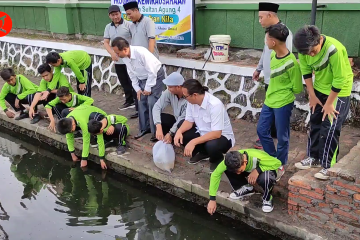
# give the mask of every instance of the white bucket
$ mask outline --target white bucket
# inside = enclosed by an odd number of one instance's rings
[[[229,47],[231,40],[231,39],[230,35],[211,35],[209,39],[210,46],[212,49],[212,53],[210,57],[212,62],[225,62],[229,61]]]

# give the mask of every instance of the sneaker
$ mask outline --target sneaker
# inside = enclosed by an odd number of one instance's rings
[[[323,169],[319,171],[319,172],[314,175],[315,178],[322,180],[328,180],[330,177],[328,170],[328,169],[323,168]]]
[[[98,147],[97,141],[97,137],[93,135],[91,135],[90,142],[90,146],[94,148]]]
[[[276,182],[278,182],[284,174],[285,172],[285,170],[283,166],[282,166],[278,169],[277,173]]]
[[[316,160],[315,158],[309,157],[297,163],[295,163],[295,167],[302,170],[306,170],[307,169],[321,167],[320,160]]]
[[[31,118],[30,124],[34,124],[38,123],[41,119],[40,115],[38,114],[36,114],[33,118],[32,120]]]
[[[260,139],[257,139],[254,145],[254,148],[259,149],[263,149]]]
[[[105,148],[108,148],[114,146],[115,144],[114,140],[106,141],[104,139]]]
[[[74,134],[74,139],[82,139],[82,133],[79,131],[75,131]]]
[[[126,151],[126,145],[120,145],[118,146],[116,151],[118,155],[121,155],[125,153]]]
[[[126,102],[120,107],[119,106],[119,110],[124,110],[129,108],[135,105],[135,103],[134,102],[130,103]]]
[[[22,113],[18,116],[14,119],[16,120],[20,120],[24,119],[29,118],[29,114],[25,112]]]
[[[209,156],[205,154],[201,153],[196,154],[195,156],[191,157],[191,159],[187,162],[190,164],[195,164],[199,163],[199,162],[204,160],[208,160]]]
[[[236,200],[240,199],[244,197],[253,195],[255,192],[253,186],[247,184],[243,186],[239,189],[230,194],[230,198]]]
[[[267,201],[263,200],[263,204],[262,209],[263,212],[268,213],[272,212],[274,208],[272,197],[272,195],[269,201]]]
[[[210,171],[209,172],[210,174],[214,172],[218,165],[219,164],[214,163],[210,163]]]

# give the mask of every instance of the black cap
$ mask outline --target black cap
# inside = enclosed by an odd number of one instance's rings
[[[266,2],[260,2],[259,5],[259,11],[268,11],[277,13],[278,9],[279,9],[279,5],[274,3]]]
[[[108,8],[108,12],[109,14],[113,12],[121,12],[121,11],[118,5],[112,5]]]
[[[125,3],[127,4],[123,4],[123,6],[125,10],[126,11],[130,9],[137,8],[138,8],[138,4],[137,1],[133,1],[129,2]]]

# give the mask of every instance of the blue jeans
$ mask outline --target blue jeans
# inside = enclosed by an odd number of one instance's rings
[[[270,108],[264,104],[261,112],[259,121],[257,127],[257,133],[262,145],[265,152],[281,161],[283,166],[287,163],[288,157],[289,146],[290,130],[290,118],[294,104],[293,102],[280,108]],[[278,142],[276,150],[272,136],[271,138],[271,127],[274,120],[275,122]]]

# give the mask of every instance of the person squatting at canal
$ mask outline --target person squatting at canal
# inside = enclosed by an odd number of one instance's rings
[[[208,88],[195,79],[191,79],[186,81],[185,81],[182,87],[183,93],[183,97],[188,101],[185,120],[179,123],[179,128],[175,134],[174,143],[177,146],[183,145],[185,147],[184,152],[184,156],[191,157],[188,164],[195,164],[205,159],[209,158],[210,162],[210,172],[212,172],[223,159],[223,155],[232,147],[235,145],[235,139],[230,120],[224,105],[219,99],[207,92]]]
[[[286,26],[282,24],[275,24],[266,29],[266,43],[269,49],[274,50],[271,55],[270,67],[271,71],[269,86],[266,92],[266,96],[257,126],[257,133],[261,142],[264,151],[283,162],[278,172],[276,181],[279,181],[285,172],[285,168],[288,158],[290,134],[290,120],[295,98],[295,94],[299,94],[303,89],[301,70],[296,58],[287,48],[285,43],[288,36],[289,32]],[[271,133],[272,124],[275,123],[278,141],[276,149]]]
[[[97,113],[92,113],[90,116],[90,120],[88,124],[88,130],[90,134],[96,135],[98,142],[99,147],[99,140],[98,136],[101,135],[103,136],[103,139],[109,143],[117,143],[117,154],[120,155],[126,153],[126,137],[130,134],[130,129],[127,123],[128,119],[123,116],[114,114],[106,116],[100,115]],[[104,146],[104,143],[100,144]]]
[[[132,82],[133,87],[137,93],[139,116],[139,133],[133,138],[138,139],[146,134],[151,132],[152,134],[150,141],[155,141],[156,139],[155,135],[156,131],[153,119],[153,108],[156,102],[160,97],[165,87],[162,81],[165,77],[165,73],[159,60],[147,49],[143,47],[129,45],[128,41],[121,37],[117,37],[112,42],[112,47],[115,53],[123,60],[126,65],[129,76]]]
[[[184,78],[181,74],[177,72],[172,72],[167,78],[162,81],[167,87],[168,89],[164,91],[159,99],[156,103],[153,108],[153,118],[156,128],[156,140],[163,141],[166,143],[170,144],[173,142],[173,138],[178,128],[179,123],[185,119],[187,102],[185,98],[183,98],[182,86],[184,82]],[[173,115],[163,112],[168,105],[172,106],[173,111]]]
[[[61,72],[57,72],[56,71],[54,75],[51,68],[46,62],[38,67],[38,72],[42,78],[39,86],[30,106],[29,111],[29,116],[32,120],[30,121],[34,123],[40,122],[41,118],[39,114],[37,114],[37,105],[42,104],[45,106],[51,101],[55,99],[58,88],[63,86],[69,88],[69,91],[73,92],[72,88],[66,77]]]
[[[58,89],[56,93],[56,98],[48,103],[45,107],[47,113],[50,121],[50,123],[48,128],[52,131],[56,132],[54,114],[56,115],[59,120],[65,117],[73,110],[77,107],[83,105],[91,106],[92,105],[94,101],[92,98],[82,95],[80,95],[74,92],[70,92],[70,88],[63,86]]]
[[[76,76],[77,84],[77,90],[78,94],[87,96],[91,97],[92,73],[92,63],[91,58],[89,54],[82,50],[74,50],[68,51],[62,53],[52,52],[48,53],[46,57],[46,62],[55,68],[55,74],[60,73],[62,69],[66,67],[71,69]]]
[[[0,74],[1,78],[6,82],[3,86],[0,95],[0,106],[5,113],[9,118],[15,118],[15,120],[19,120],[24,119],[29,117],[29,113],[25,111],[23,104],[31,104],[35,94],[38,88],[38,86],[22,75],[16,75],[12,68],[4,68]],[[20,113],[16,118],[15,113],[7,108],[5,101],[8,102],[15,111]]]
[[[262,210],[267,213],[271,212],[274,208],[273,201],[273,196],[271,195],[273,187],[276,183],[276,177],[278,169],[281,165],[281,162],[276,158],[271,156],[263,151],[255,149],[244,149],[246,150],[232,151],[228,152],[225,156],[225,160],[222,161],[211,175],[209,190],[210,199],[207,208],[209,214],[214,214],[216,210],[216,196],[220,183],[222,175],[224,172],[228,178],[233,191],[230,195],[230,198],[235,200],[244,198],[242,197],[253,195],[255,192],[253,187],[256,183],[264,190]]]
[[[337,162],[337,158],[339,151],[339,140],[342,126],[349,112],[350,104],[350,95],[352,90],[353,80],[353,72],[348,57],[347,51],[343,44],[331,37],[320,34],[319,29],[315,26],[305,26],[296,33],[294,39],[294,45],[298,51],[298,55],[300,62],[301,71],[306,84],[309,97],[309,103],[311,112],[310,123],[310,132],[308,140],[308,157],[295,165],[298,169],[308,169],[312,167],[323,167],[320,171],[313,176],[322,180],[328,180],[329,176],[328,169]],[[312,76],[313,72],[315,75],[315,80],[313,83]]]

